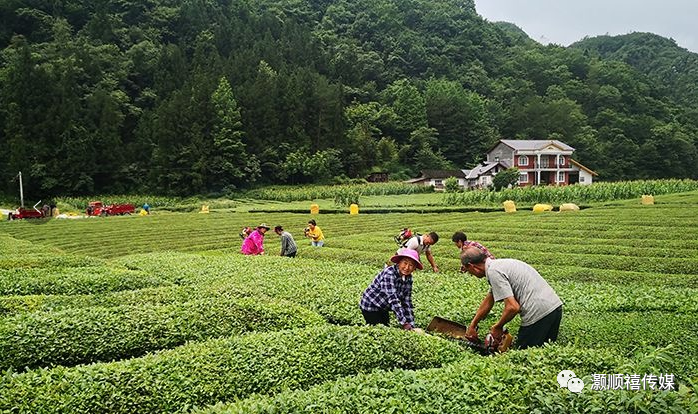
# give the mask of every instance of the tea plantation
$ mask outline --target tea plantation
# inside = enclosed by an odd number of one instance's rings
[[[314,216],[327,238],[324,248],[316,249],[301,235],[310,214],[276,213],[157,213],[150,216],[0,223],[0,413],[299,413],[479,413],[655,412],[698,413],[698,192],[656,197],[656,205],[643,206],[636,200],[594,206],[575,212],[458,213],[322,214]],[[468,324],[488,288],[486,281],[459,272],[458,251],[449,240],[458,229],[485,245],[497,256],[521,259],[536,267],[565,303],[559,342],[549,346],[482,358],[457,341],[384,327],[365,327],[357,304],[361,293],[397,247],[391,238],[406,225],[420,232],[437,231],[442,239],[432,248],[441,273],[415,272],[413,295],[417,325],[424,328],[435,315]],[[266,233],[266,256],[241,256],[239,229],[262,222],[282,225],[295,236],[300,248],[296,259],[278,257],[279,239],[273,232]],[[561,370],[572,370],[586,385],[580,394],[558,386],[557,375]],[[502,312],[499,303],[480,327],[485,330]],[[612,373],[624,379],[614,387],[604,381]],[[516,333],[518,317],[508,327]]]

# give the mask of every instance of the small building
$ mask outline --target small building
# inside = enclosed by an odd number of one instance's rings
[[[488,187],[492,185],[494,175],[501,171],[511,167],[512,166],[505,161],[487,161],[482,163],[470,170],[462,170],[466,176],[466,189],[476,189]]]
[[[463,170],[423,170],[420,177],[405,181],[408,183],[427,186],[433,186],[435,190],[442,191],[445,189],[444,182],[447,178],[453,177],[457,178],[459,187],[466,188],[467,184],[467,179]]]
[[[370,174],[369,175],[366,179],[369,182],[388,182],[389,178],[389,173],[387,172],[374,172]]]
[[[579,163],[573,159],[570,159],[572,170],[569,175],[569,184],[579,184],[584,185],[591,184],[593,180],[593,177],[598,176],[598,174]]]

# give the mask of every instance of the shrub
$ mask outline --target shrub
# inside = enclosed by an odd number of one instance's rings
[[[460,190],[460,188],[457,177],[449,177],[444,180],[444,186],[445,192],[449,193],[453,193],[461,191]]]
[[[436,367],[463,357],[463,350],[456,344],[433,337],[387,328],[319,326],[308,328],[194,343],[175,349],[131,360],[70,368],[61,367],[5,376],[0,380],[0,411],[38,412],[124,413],[187,412],[194,406],[202,406],[217,401],[233,400],[256,393],[271,394],[287,389],[298,389],[362,372],[370,372],[376,369],[416,369]]]
[[[222,298],[218,297],[170,305],[132,305],[109,308],[96,307],[55,312],[20,314],[0,320],[0,370],[57,365],[72,365],[97,361],[105,361],[142,355],[147,352],[177,346],[189,341],[228,336],[233,334],[252,331],[265,331],[319,324],[324,322],[320,316],[299,306],[277,301],[254,299]]]
[[[29,268],[0,269],[0,295],[68,294],[88,294],[115,291],[137,289],[171,284],[170,282],[157,277],[150,276],[143,273],[122,269],[114,269],[102,267],[79,267],[75,268],[55,268],[51,269]]]
[[[681,392],[655,391],[629,391],[623,390],[601,391],[591,390],[592,374],[646,374],[664,373],[663,361],[671,358],[667,351],[656,352],[627,364],[609,352],[599,352],[570,347],[553,347],[508,353],[492,358],[478,358],[466,359],[443,367],[415,372],[401,370],[360,375],[317,386],[305,391],[289,391],[273,396],[255,396],[239,402],[218,405],[196,412],[209,414],[236,413],[283,413],[316,412],[349,413],[367,412],[454,413],[472,412],[495,413],[506,407],[506,412],[519,413],[613,412],[634,413],[660,411],[667,413],[690,413],[698,402],[695,391],[684,384]],[[576,395],[558,385],[557,374],[564,369],[571,370],[585,381],[585,389]]]

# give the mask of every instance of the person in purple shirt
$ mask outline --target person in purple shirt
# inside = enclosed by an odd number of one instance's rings
[[[262,222],[248,237],[247,236],[244,240],[242,244],[241,251],[244,255],[260,255],[264,254],[264,236],[266,232],[271,228]]]
[[[413,249],[401,248],[390,260],[394,265],[385,267],[375,278],[363,293],[359,304],[366,323],[370,325],[382,324],[387,326],[389,322],[389,314],[391,310],[395,313],[398,323],[406,330],[415,329],[412,299],[412,274],[415,269],[423,270],[423,266],[420,261],[419,254]]]

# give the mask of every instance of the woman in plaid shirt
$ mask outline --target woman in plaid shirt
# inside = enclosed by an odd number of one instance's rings
[[[373,281],[363,293],[360,302],[361,311],[367,323],[371,325],[383,324],[387,326],[389,322],[389,315],[390,309],[394,312],[400,325],[407,330],[414,329],[414,321],[413,306],[411,297],[412,291],[412,274],[415,269],[423,270],[423,266],[419,258],[419,254],[414,250],[404,248],[399,250],[390,260],[394,265],[386,267],[375,277]]]

